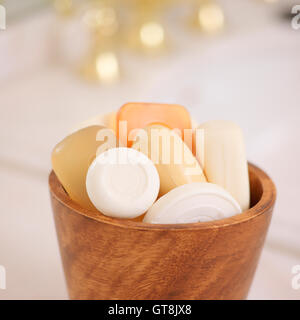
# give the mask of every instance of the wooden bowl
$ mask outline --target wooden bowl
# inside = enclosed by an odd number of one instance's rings
[[[229,299],[245,299],[253,278],[271,218],[276,196],[276,189],[271,179],[261,170],[253,165],[249,164],[251,192],[251,209],[233,217],[212,222],[186,224],[158,225],[106,217],[98,212],[84,209],[70,199],[59,182],[54,172],[50,172],[49,181],[52,205],[62,260],[70,298],[75,299]]]

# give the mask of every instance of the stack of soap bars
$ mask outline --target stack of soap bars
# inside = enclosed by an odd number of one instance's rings
[[[52,165],[55,173],[70,198],[84,208],[115,218],[132,219],[146,223],[167,224],[204,222],[226,218],[241,213],[249,208],[250,196],[248,169],[243,135],[239,126],[229,121],[211,121],[197,125],[183,106],[177,105],[146,103],[129,103],[124,105],[117,111],[85,121],[70,134],[57,144],[52,153]]]

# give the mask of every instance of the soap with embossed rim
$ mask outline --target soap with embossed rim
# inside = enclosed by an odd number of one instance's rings
[[[145,213],[157,198],[159,189],[160,182],[157,170],[151,160],[147,158],[144,154],[134,149],[121,147],[123,148],[114,148],[98,155],[89,168],[86,179],[86,187],[89,198],[94,205],[99,211],[108,216],[120,218],[135,218]]]
[[[155,204],[149,209],[142,222],[160,224],[194,223],[212,221],[227,218],[242,212],[241,208],[237,201],[225,190],[221,187],[217,185],[209,183],[199,183],[195,182],[177,187],[157,200]]]

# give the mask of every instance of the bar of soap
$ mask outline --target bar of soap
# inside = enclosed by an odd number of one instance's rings
[[[179,105],[164,104],[146,103],[127,103],[120,108],[117,114],[117,134],[121,142],[125,145],[131,146],[132,144],[131,138],[134,138],[133,129],[140,129],[144,128],[149,125],[154,124],[161,124],[166,126],[171,129],[178,129],[182,131],[182,135],[184,129],[191,129],[191,121],[190,116],[188,112],[183,106]],[[127,125],[127,132],[120,131],[119,124],[122,121],[126,121]],[[129,135],[127,137],[126,132]]]
[[[204,222],[222,219],[241,213],[241,208],[235,199],[225,190],[219,186],[209,183],[190,183],[177,187],[157,200],[154,204],[148,211],[145,216],[143,222],[157,224],[168,224],[189,223]]]
[[[161,196],[180,185],[193,182],[206,182],[205,176],[201,167],[189,148],[182,140],[177,133],[161,125],[152,125],[140,130],[137,134],[136,140],[131,147],[142,152],[148,156],[156,166],[160,179],[160,189],[159,196]]]
[[[103,126],[116,132],[116,112],[109,112],[111,113],[102,114],[95,116],[84,121],[75,126],[70,130],[70,134],[87,127],[97,125]]]
[[[89,198],[96,208],[105,215],[118,218],[134,218],[145,213],[157,198],[160,184],[158,173],[153,163],[142,153],[130,148],[113,148],[97,156],[89,168],[86,179],[86,187]]]
[[[203,138],[196,142],[200,150],[202,150],[197,157],[203,168],[208,181],[224,188],[235,198],[240,205],[243,211],[249,209],[250,201],[250,192],[248,168],[243,134],[241,128],[235,123],[228,121],[209,121],[199,126],[198,129],[203,129]]]
[[[72,200],[73,200],[85,208],[91,209],[95,209],[90,200],[86,191],[86,176],[89,166],[95,158],[97,153],[100,153],[117,145],[116,137],[112,131],[102,126],[91,126],[80,130],[68,136],[56,145],[52,153],[52,166],[55,173],[64,188]]]

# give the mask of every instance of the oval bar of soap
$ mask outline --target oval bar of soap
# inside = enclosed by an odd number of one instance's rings
[[[121,142],[126,145],[127,141],[126,142],[127,137],[123,137],[123,134],[119,130],[119,121],[127,121],[127,129],[128,137],[133,129],[140,129],[144,128],[149,125],[154,124],[161,124],[166,126],[171,129],[178,129],[182,131],[182,135],[184,129],[191,129],[191,121],[190,116],[188,112],[183,106],[179,105],[164,104],[146,103],[127,103],[120,108],[117,114],[117,128],[118,136]],[[131,146],[132,142],[128,140],[128,146]]]
[[[142,153],[130,148],[113,148],[97,156],[91,165],[88,171],[86,181],[86,186],[89,197],[93,204],[99,211],[108,216],[120,218],[134,218],[145,213],[157,198],[160,183],[158,173],[153,163]]]
[[[159,195],[161,196],[180,185],[193,182],[207,182],[203,172],[203,171],[198,162],[188,147],[182,140],[179,135],[172,130],[160,125],[153,125],[139,131],[138,133],[137,140],[131,147],[145,153],[154,163],[160,176],[160,191]]]
[[[97,152],[105,151],[110,148],[116,147],[117,142],[115,136],[112,131],[102,126],[91,126],[80,130],[68,136],[56,145],[52,153],[52,166],[55,173],[64,188],[72,200],[73,200],[85,208],[95,209],[88,197],[86,190],[86,175],[89,167],[93,160],[95,159]]]
[[[102,114],[95,116],[84,121],[80,123],[76,126],[71,129],[70,132],[71,133],[75,132],[81,129],[91,126],[98,125],[103,126],[116,132],[116,112],[109,112],[111,113]]]
[[[244,139],[241,128],[235,123],[228,121],[209,121],[199,126],[198,128],[203,130],[204,139],[200,139],[196,144],[201,143],[200,150],[203,150],[198,160],[201,163],[208,181],[224,188],[235,198],[242,208],[243,211],[249,209],[250,201],[250,190],[248,168]]]
[[[224,189],[216,185],[209,183],[190,183],[178,187],[172,190],[168,193],[160,198],[158,200],[148,211],[144,218],[143,222],[149,223],[160,224],[193,223],[217,220],[229,217],[241,213],[241,208],[235,199]]]

